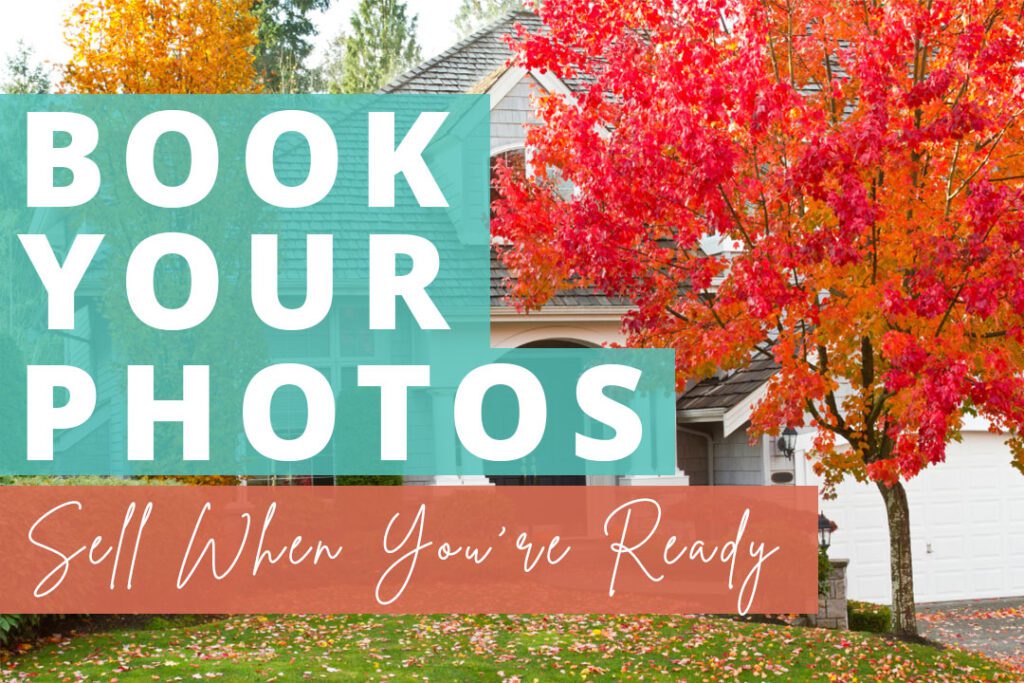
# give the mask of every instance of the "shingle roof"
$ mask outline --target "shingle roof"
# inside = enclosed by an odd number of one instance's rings
[[[754,359],[748,367],[720,376],[705,379],[689,389],[679,399],[676,406],[680,410],[721,409],[727,410],[734,407],[772,377],[779,369],[778,363],[771,359],[760,357]]]
[[[545,25],[535,13],[524,10],[517,10],[508,13],[453,46],[444,52],[399,76],[381,89],[381,93],[398,94],[455,94],[485,91],[505,70],[512,53],[505,41],[505,36],[514,33],[517,23],[532,32],[541,32]],[[586,306],[627,306],[631,302],[622,298],[606,296],[588,287],[561,291],[547,305],[555,307]],[[505,281],[511,276],[492,249],[491,259],[490,298],[492,307],[507,307]],[[578,83],[568,83],[570,88],[578,87]]]
[[[577,288],[559,291],[546,305],[553,307],[588,306],[602,307],[617,306],[628,306],[632,303],[626,298],[605,295],[591,288]],[[490,298],[492,307],[505,307],[509,305],[505,298],[507,291],[505,284],[506,279],[511,279],[510,273],[501,261],[496,251],[491,249],[491,261]]]
[[[514,31],[517,23],[532,31],[542,30],[544,25],[534,13],[523,10],[516,10],[506,14],[435,57],[400,75],[381,89],[381,93],[437,93],[452,94],[469,92],[482,80],[504,66],[513,54],[503,38]]]

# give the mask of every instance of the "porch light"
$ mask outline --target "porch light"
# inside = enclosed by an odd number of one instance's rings
[[[832,532],[837,529],[837,525],[831,520],[826,517],[823,513],[819,513],[818,520],[819,546],[822,550],[827,550],[830,546]]]
[[[777,448],[785,457],[792,459],[795,454],[797,437],[798,433],[793,427],[787,427],[782,433],[777,442]]]

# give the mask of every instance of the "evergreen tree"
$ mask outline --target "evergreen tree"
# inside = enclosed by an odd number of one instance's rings
[[[522,8],[523,4],[522,0],[462,0],[454,21],[459,37],[463,38],[493,21],[511,10]]]
[[[313,46],[310,40],[317,30],[310,18],[310,13],[326,11],[333,0],[254,0],[252,12],[258,19],[257,35],[259,40],[255,53],[255,65],[266,91],[277,93],[307,92],[316,87],[316,71],[307,69],[304,63],[312,51]]]
[[[339,31],[330,41],[325,52],[324,60],[316,71],[316,91],[338,94],[344,92],[342,80],[343,80],[345,55],[347,51],[348,37],[344,31]]]
[[[408,17],[406,4],[400,0],[362,0],[351,18],[351,33],[346,40],[340,91],[348,93],[369,93],[377,90],[398,74],[421,61],[421,51],[416,36],[417,16]]]
[[[5,79],[0,88],[6,94],[44,94],[49,92],[51,84],[47,69],[41,64],[33,60],[34,49],[26,44],[19,39],[15,51],[6,58],[6,68]]]

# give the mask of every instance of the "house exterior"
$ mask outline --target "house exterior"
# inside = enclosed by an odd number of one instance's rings
[[[915,589],[918,602],[1024,595],[1024,478],[1009,466],[1010,454],[1001,436],[989,433],[987,424],[980,420],[967,425],[962,443],[950,445],[947,464],[928,470],[909,484],[915,565]],[[776,368],[771,359],[755,358],[748,368],[714,377],[687,387],[677,401],[677,474],[665,477],[609,477],[550,478],[524,483],[513,478],[439,477],[410,480],[410,484],[468,484],[553,483],[701,485],[815,485],[819,482],[803,454],[810,444],[812,434],[801,435],[794,459],[784,456],[771,438],[749,439],[749,414]],[[514,11],[399,77],[383,88],[384,93],[485,93],[491,97],[491,156],[524,154],[525,127],[534,122],[530,95],[541,90],[571,97],[578,83],[564,82],[551,75],[506,66],[511,53],[503,39],[519,23],[534,31],[543,28],[535,14]],[[540,311],[521,315],[506,303],[502,284],[508,273],[492,258],[491,339],[493,347],[594,346],[623,340],[619,323],[629,304],[587,289],[560,293]],[[822,500],[822,511],[838,525],[829,555],[849,559],[848,593],[851,598],[885,602],[890,599],[888,540],[884,508],[874,485],[848,482],[840,486],[835,500]]]
[[[771,376],[771,361],[755,361],[751,368],[700,383],[686,392],[679,400],[677,476],[659,482],[695,485],[758,485],[771,483],[773,475],[782,484],[791,484],[795,475],[792,462],[779,454],[770,438],[751,445],[743,425],[748,421],[749,410],[767,378]],[[531,98],[538,89],[570,96],[579,83],[565,83],[548,74],[532,73],[506,65],[511,53],[503,38],[519,23],[531,29],[541,29],[540,20],[530,12],[521,11],[508,14],[434,58],[401,75],[381,90],[387,94],[485,93],[491,97],[491,157],[524,153],[525,127],[535,122]],[[491,338],[493,347],[504,348],[569,345],[592,346],[624,341],[619,324],[629,304],[589,290],[575,290],[558,294],[543,310],[526,315],[519,314],[505,301],[502,283],[507,274],[498,260],[492,257]],[[438,478],[438,483],[453,483],[451,478]],[[620,483],[632,483],[632,478],[621,478]]]

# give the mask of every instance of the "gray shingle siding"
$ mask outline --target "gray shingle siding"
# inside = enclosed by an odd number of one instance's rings
[[[720,425],[716,425],[716,434],[713,445],[714,455],[714,485],[761,485],[766,483],[764,471],[763,446],[760,440],[752,446],[748,441],[749,437],[745,428],[739,430],[722,439]]]
[[[531,97],[540,87],[532,76],[526,75],[491,111],[491,150],[497,150],[522,145],[525,141],[525,130],[524,126],[537,123],[531,101]]]
[[[709,484],[708,459],[707,445],[704,439],[685,432],[677,432],[677,466],[684,471],[689,478],[689,485],[704,486]]]

